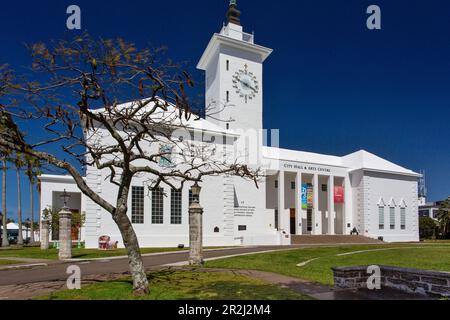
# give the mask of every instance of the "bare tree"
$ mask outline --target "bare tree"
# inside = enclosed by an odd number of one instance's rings
[[[193,81],[186,71],[169,60],[163,62],[161,51],[148,49],[138,50],[134,45],[121,40],[94,40],[85,34],[70,41],[58,41],[49,46],[41,43],[30,46],[34,78],[25,80],[17,76],[10,86],[13,91],[7,104],[0,108],[0,147],[25,154],[71,175],[81,191],[110,214],[120,230],[129,258],[129,264],[135,294],[147,294],[149,289],[137,237],[127,213],[128,209],[127,203],[133,177],[145,177],[149,188],[153,190],[165,185],[180,191],[187,182],[201,182],[205,176],[234,175],[257,182],[260,174],[259,169],[253,169],[229,156],[226,143],[221,139],[212,139],[207,143],[195,138],[199,130],[199,117],[187,94],[193,86]],[[83,178],[84,171],[102,171],[116,190],[114,202],[109,201],[96,192]],[[26,132],[32,128],[43,128],[42,133],[30,135]],[[58,152],[50,152],[57,145]]]

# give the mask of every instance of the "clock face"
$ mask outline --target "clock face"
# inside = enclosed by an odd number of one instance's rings
[[[245,100],[246,103],[254,98],[259,91],[259,85],[256,77],[253,73],[248,71],[248,67],[246,64],[243,69],[237,71],[233,76],[233,87],[238,95]]]

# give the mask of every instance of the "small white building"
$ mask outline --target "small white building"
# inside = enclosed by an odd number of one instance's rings
[[[438,202],[426,202],[419,204],[418,213],[420,218],[421,217],[427,217],[431,218],[435,220],[438,220],[438,214],[440,209],[440,205],[441,201],[436,201]]]
[[[263,126],[263,64],[273,50],[255,43],[254,34],[244,33],[236,6],[231,3],[228,15],[228,22],[220,32],[213,35],[197,67],[205,72],[206,82],[206,105],[210,106],[219,101],[231,106],[218,114],[189,124],[192,129],[206,136],[220,135],[234,138],[234,145],[220,145],[224,148],[234,148],[247,137],[243,130],[256,132],[258,151],[257,158],[267,176],[259,184],[259,189],[252,183],[236,177],[209,177],[203,180],[200,202],[205,212],[203,216],[204,246],[253,245],[268,245],[291,244],[291,235],[348,235],[355,227],[362,236],[374,238],[382,237],[386,241],[418,241],[418,174],[363,150],[344,156],[328,155],[263,146],[262,132]],[[180,194],[172,192],[168,186],[162,186],[162,191],[144,192],[145,177],[133,179],[133,187],[129,199],[129,215],[142,247],[171,247],[189,243],[188,209],[190,197],[188,185]],[[86,222],[81,235],[88,249],[97,247],[99,236],[106,235],[123,245],[119,231],[109,214],[81,193],[71,177],[44,175],[40,177],[41,183],[41,211],[47,207],[62,208],[61,194],[65,189],[71,196],[68,206],[72,211],[80,211],[86,213]],[[117,188],[108,181],[106,172],[88,166],[86,170],[86,183],[108,201],[114,202]]]
[[[11,222],[9,223],[8,223],[6,228],[8,232],[8,235],[12,237],[17,238],[19,230],[19,226],[17,223]],[[22,225],[22,238],[25,240],[31,237],[31,230],[30,228],[25,226],[26,225]],[[39,231],[35,230],[34,233],[35,241],[39,241]],[[3,229],[2,225],[0,226],[0,233]]]

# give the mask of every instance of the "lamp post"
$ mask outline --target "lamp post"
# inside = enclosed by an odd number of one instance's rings
[[[72,253],[71,220],[71,215],[72,215],[67,206],[67,202],[70,196],[65,189],[61,197],[63,200],[63,207],[59,214],[59,251],[58,255],[60,260],[69,259],[72,257]]]
[[[202,221],[203,209],[199,203],[199,197],[201,190],[201,188],[196,181],[195,183],[191,188],[193,200],[189,208],[189,245],[190,249],[189,260],[189,264],[199,266],[203,265],[204,261],[203,262],[202,239],[203,234],[202,227]]]

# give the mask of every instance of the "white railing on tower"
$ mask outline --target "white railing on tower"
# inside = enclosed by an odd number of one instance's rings
[[[242,34],[242,41],[254,44],[254,34],[252,33],[253,34],[238,31],[236,30],[232,30],[233,33],[238,33]],[[222,30],[221,30],[220,34],[227,36],[230,36],[230,28],[227,26],[223,26]]]

